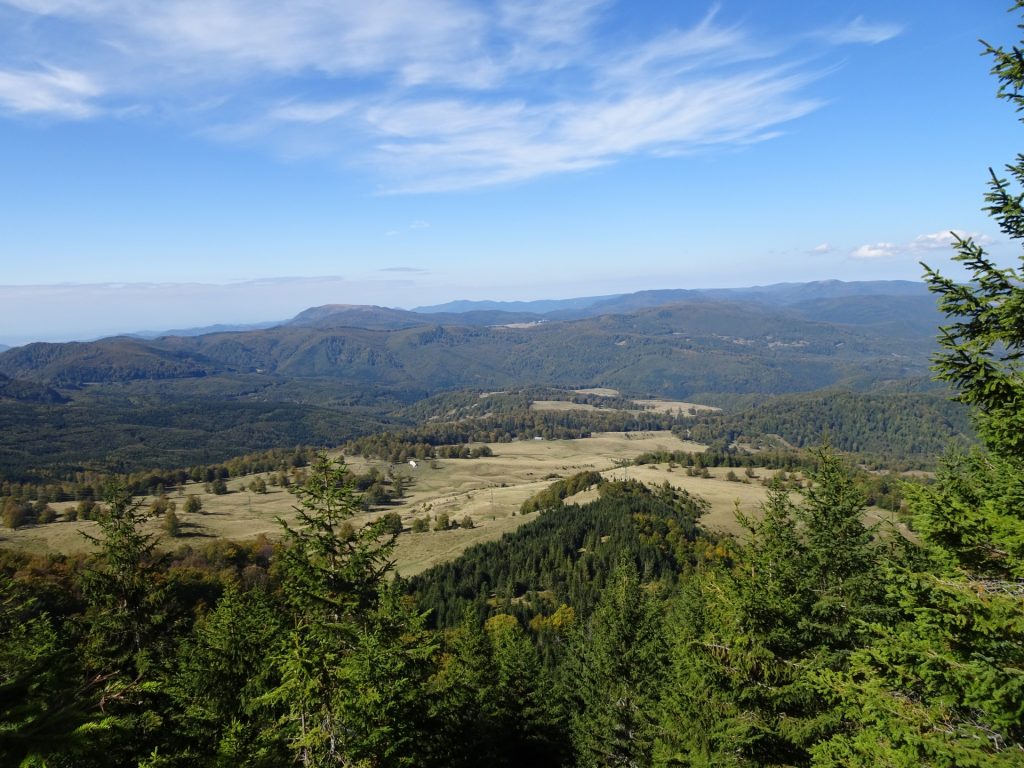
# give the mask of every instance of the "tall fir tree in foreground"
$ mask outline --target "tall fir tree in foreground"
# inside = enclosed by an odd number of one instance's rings
[[[44,765],[53,754],[81,752],[88,740],[88,726],[96,717],[95,708],[102,680],[86,680],[66,628],[39,605],[38,601],[24,591],[13,581],[0,582],[0,765],[25,766]]]
[[[273,721],[273,711],[259,705],[262,694],[276,683],[275,671],[271,662],[273,649],[282,629],[277,608],[262,587],[243,588],[229,581],[214,608],[197,620],[191,634],[180,642],[174,673],[168,686],[175,705],[173,710],[175,742],[169,753],[176,759],[164,761],[167,766],[208,766],[212,768],[274,768],[287,763],[288,755],[285,746],[270,726]]]
[[[623,557],[611,573],[592,616],[579,629],[574,639],[564,675],[572,692],[571,736],[578,766],[585,768],[650,765],[655,734],[656,700],[660,673],[666,663],[661,601],[642,585],[634,563]]]
[[[264,704],[282,711],[273,732],[286,741],[297,762],[304,766],[382,766],[415,765],[427,707],[424,693],[436,645],[423,626],[423,617],[413,611],[396,586],[386,580],[395,543],[383,517],[358,527],[351,519],[361,510],[359,495],[352,488],[345,466],[322,455],[311,468],[307,484],[298,490],[297,526],[283,523],[284,535],[279,575],[290,615],[291,628],[285,634],[274,661],[281,682],[264,696]]]
[[[149,515],[126,487],[114,484],[107,488],[104,507],[98,519],[98,536],[85,535],[96,547],[81,576],[81,590],[87,606],[83,615],[84,635],[80,649],[90,680],[103,682],[87,751],[74,757],[73,764],[83,766],[133,765],[139,756],[159,748],[167,732],[165,680],[175,637],[166,577],[167,554],[158,552],[158,537],[144,529]]]
[[[940,330],[941,351],[934,360],[937,377],[952,384],[959,400],[972,406],[982,447],[965,456],[949,456],[934,485],[908,488],[907,497],[927,560],[927,567],[893,567],[888,582],[888,599],[901,608],[902,620],[893,626],[874,625],[875,640],[855,654],[849,671],[820,676],[822,694],[832,698],[850,727],[814,748],[817,764],[833,766],[1018,766],[1024,764],[1024,370],[1019,362],[1024,354],[1024,285],[1021,270],[999,268],[975,240],[957,238],[955,258],[967,268],[970,282],[960,284],[925,266],[927,281],[951,323]],[[1006,168],[1008,179],[992,173],[986,207],[1007,239],[1024,240],[1024,154]],[[1024,111],[1024,49],[985,46],[999,83],[998,96]]]
[[[669,680],[663,691],[657,763],[667,765],[709,766],[809,765],[812,745],[842,727],[835,713],[815,691],[815,680],[822,670],[842,670],[863,636],[862,625],[880,611],[878,575],[881,552],[871,530],[863,525],[864,501],[838,456],[822,450],[811,487],[797,504],[781,486],[771,489],[759,520],[739,517],[749,531],[746,542],[737,545],[732,567],[712,568],[688,580],[669,625],[672,646]]]

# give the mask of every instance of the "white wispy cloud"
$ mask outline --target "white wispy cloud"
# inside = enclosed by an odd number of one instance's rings
[[[881,242],[861,245],[849,253],[851,258],[864,260],[897,258],[903,256],[912,256],[931,251],[940,250],[947,250],[953,247],[956,237],[965,238],[973,238],[976,243],[983,245],[991,242],[991,238],[986,235],[975,233],[969,233],[962,230],[946,230],[933,233],[919,235],[912,240],[904,243]]]
[[[830,243],[824,242],[814,247],[811,252],[815,254],[827,254],[833,252],[834,248]]]
[[[859,16],[847,24],[824,32],[826,39],[835,44],[867,44],[872,45],[887,41],[901,34],[904,29],[900,25],[884,23],[869,23],[863,17]]]
[[[617,35],[606,22],[629,8],[609,0],[393,0],[358,3],[329,0],[161,0],[0,0],[22,23],[0,31],[0,112],[81,119],[102,116],[141,119],[153,113],[217,141],[244,142],[294,158],[315,156],[367,170],[390,192],[423,192],[470,188],[598,167],[632,155],[668,156],[723,145],[743,145],[771,139],[791,122],[823,106],[823,99],[809,95],[809,85],[829,73],[802,44],[798,51],[737,24],[723,23],[716,5],[692,26],[664,29],[648,37]],[[848,24],[814,32],[822,53],[839,44],[881,42],[899,33],[899,28],[858,18]]]
[[[137,65],[160,64],[164,76],[177,76],[188,80],[233,79],[268,73],[287,75],[315,73],[346,76],[384,73],[400,79],[407,69],[415,70],[417,82],[429,71],[431,79],[441,82],[463,82],[468,76],[462,66],[471,58],[482,57],[488,19],[481,9],[460,0],[377,0],[371,3],[335,2],[331,0],[299,0],[291,3],[272,0],[165,0],[147,3],[136,0],[7,0],[3,3],[33,15],[55,18],[103,33],[103,38],[92,50],[107,48],[120,51]],[[34,39],[33,44],[59,48],[66,40]]]
[[[308,103],[298,103],[294,102],[283,104],[271,110],[268,114],[268,119],[276,121],[306,123],[325,123],[342,117],[352,112],[356,105],[351,101],[336,101],[334,102]]]
[[[98,111],[92,100],[101,94],[102,90],[95,80],[87,74],[58,67],[48,67],[37,71],[0,71],[0,104],[15,113],[32,113],[74,119],[82,119],[90,117]]]
[[[609,0],[504,0],[498,4],[499,25],[522,37],[525,42],[535,45],[555,45],[574,44],[585,38],[599,11],[611,4]]]
[[[400,191],[435,191],[525,180],[548,174],[594,168],[624,156],[646,152],[669,155],[715,145],[749,143],[772,137],[777,126],[806,114],[819,106],[817,101],[797,95],[810,76],[773,70],[714,77],[661,89],[644,82],[615,94],[559,104],[536,105],[518,101],[476,107],[458,101],[397,103],[374,110],[367,116],[379,133],[391,139],[377,145],[378,163],[392,174]]]
[[[715,23],[720,9],[714,5],[698,24],[688,29],[675,29],[669,30],[652,39],[624,49],[604,54],[608,60],[600,72],[605,81],[602,85],[607,87],[616,83],[631,83],[640,78],[674,78],[695,70],[719,68],[731,64],[769,58],[780,53],[778,46],[756,38],[736,25],[727,26]]]

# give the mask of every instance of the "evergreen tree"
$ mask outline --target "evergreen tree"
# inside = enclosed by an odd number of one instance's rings
[[[665,765],[808,765],[812,745],[843,726],[833,710],[821,699],[815,684],[821,671],[844,669],[862,634],[863,623],[878,613],[880,554],[863,522],[863,497],[855,490],[848,471],[832,453],[822,450],[811,488],[798,506],[779,485],[771,489],[760,520],[741,517],[749,532],[749,540],[737,548],[734,566],[701,572],[685,587],[671,623],[672,649],[671,676],[662,701],[662,731],[657,760]]]
[[[660,602],[642,586],[633,562],[623,560],[614,568],[592,616],[577,636],[567,667],[566,685],[572,688],[571,731],[577,766],[650,766],[655,734],[657,684],[666,659]]]
[[[423,617],[411,610],[398,588],[385,582],[396,537],[385,534],[386,520],[380,519],[356,528],[348,520],[360,510],[360,500],[349,483],[345,466],[321,455],[312,467],[305,485],[297,491],[299,527],[293,528],[282,521],[285,541],[280,553],[280,576],[292,623],[275,660],[281,683],[264,697],[263,703],[284,709],[276,729],[303,766],[383,766],[416,764],[417,733],[424,723],[424,685],[435,646],[423,628]]]
[[[85,681],[77,657],[63,628],[30,596],[18,589],[13,581],[0,582],[0,764],[13,766],[45,764],[48,757],[57,754],[71,754],[83,747],[87,725],[96,720],[97,685]]]
[[[496,706],[494,663],[491,642],[474,610],[466,608],[461,625],[448,633],[439,670],[431,685],[432,721],[429,764],[443,768],[469,768],[480,765],[498,765],[502,759],[496,749],[495,730],[499,717]]]
[[[490,706],[494,715],[491,726],[492,744],[500,765],[556,766],[561,764],[562,753],[558,723],[553,708],[550,682],[533,643],[515,617],[498,613],[484,624],[491,648],[493,682]]]
[[[449,633],[443,663],[434,681],[434,736],[430,764],[448,768],[478,766],[562,766],[567,758],[567,737],[554,702],[549,674],[542,666],[535,646],[515,617],[505,614],[494,615],[482,626],[473,609],[467,607],[461,626]]]
[[[162,527],[169,537],[176,538],[181,535],[181,523],[174,509],[168,509],[164,515]]]
[[[998,268],[976,242],[958,238],[956,260],[966,265],[972,280],[961,285],[926,267],[926,279],[953,323],[941,329],[941,351],[934,361],[937,376],[955,386],[958,399],[973,406],[976,424],[985,447],[965,456],[951,456],[933,485],[907,488],[906,495],[927,561],[893,565],[888,581],[888,600],[901,608],[902,620],[894,625],[875,624],[873,642],[854,654],[849,671],[821,676],[821,690],[832,698],[850,726],[813,750],[819,765],[1011,766],[1024,762],[1024,380],[1019,362],[1024,350],[1024,284],[1020,270]],[[989,211],[1008,239],[1024,239],[1024,195],[993,173],[987,198]],[[1024,109],[1024,50],[987,47],[1002,98]],[[1024,155],[1006,169],[1018,185],[1024,182]]]
[[[162,575],[168,558],[156,552],[157,538],[142,529],[148,516],[124,485],[112,485],[106,491],[105,506],[98,516],[99,536],[84,535],[98,548],[87,561],[80,583],[86,606],[83,618],[85,635],[79,648],[89,681],[100,686],[98,699],[99,721],[91,730],[86,751],[74,756],[75,766],[137,765],[138,757],[157,747],[163,741],[167,704],[163,690],[166,666],[173,650],[174,635],[166,586]]]
[[[136,678],[146,673],[152,665],[154,654],[164,649],[160,633],[165,611],[165,596],[159,575],[167,558],[156,553],[157,538],[142,529],[148,516],[124,486],[111,486],[106,493],[106,506],[98,518],[99,536],[84,534],[98,549],[91,557],[82,579],[82,589],[88,605],[87,611],[89,660],[93,666],[104,671],[117,671],[127,679]]]
[[[204,765],[226,768],[245,766],[279,766],[287,760],[282,744],[267,737],[269,711],[258,706],[259,697],[274,683],[270,655],[281,629],[275,605],[259,590],[243,591],[230,583],[213,610],[196,622],[191,639],[181,644],[176,672],[169,686],[176,708],[177,753],[180,765]]]

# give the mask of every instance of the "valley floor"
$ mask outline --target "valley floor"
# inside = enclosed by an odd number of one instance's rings
[[[710,509],[700,520],[702,526],[715,532],[740,533],[735,517],[736,508],[747,514],[757,513],[767,491],[761,481],[771,470],[756,470],[755,477],[739,482],[727,480],[728,468],[709,468],[709,477],[689,476],[682,467],[659,464],[627,466],[637,455],[653,451],[702,451],[705,446],[681,440],[670,432],[608,432],[577,440],[529,440],[490,444],[493,456],[470,459],[445,459],[392,466],[384,462],[348,456],[348,465],[358,473],[374,467],[403,478],[408,485],[404,497],[391,506],[366,513],[364,520],[392,511],[401,514],[403,526],[396,553],[398,574],[409,577],[439,563],[455,558],[473,544],[494,540],[534,518],[518,514],[521,503],[556,480],[591,469],[610,479],[637,479],[649,484],[669,483],[706,499]],[[169,493],[182,527],[178,538],[163,538],[163,545],[185,544],[198,545],[217,538],[244,540],[263,535],[274,538],[281,532],[277,519],[294,520],[294,496],[281,487],[268,486],[267,493],[255,493],[247,489],[254,476],[229,479],[227,495],[205,493],[202,484],[189,483]],[[0,530],[0,546],[70,553],[88,551],[92,547],[82,533],[96,533],[96,522],[76,520]],[[434,531],[432,522],[443,513],[455,524],[470,516],[474,527]],[[201,498],[203,509],[197,513],[183,512],[184,501],[189,494]],[[413,520],[430,515],[430,531],[412,533]],[[53,503],[59,516],[75,502]],[[586,492],[566,501],[583,503],[592,499]],[[161,533],[159,518],[147,524],[153,532]],[[873,521],[889,514],[876,509],[870,515]]]

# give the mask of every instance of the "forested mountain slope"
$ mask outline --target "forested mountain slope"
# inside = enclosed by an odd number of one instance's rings
[[[12,377],[60,386],[148,379],[167,379],[254,373],[300,378],[324,377],[362,384],[379,384],[437,391],[452,387],[523,385],[606,385],[641,393],[683,397],[696,391],[796,391],[826,386],[872,367],[882,379],[923,372],[928,357],[912,328],[896,336],[861,327],[800,319],[787,312],[724,302],[700,302],[572,321],[546,323],[529,328],[426,325],[392,330],[291,325],[266,330],[144,340],[120,337],[85,343],[27,345],[0,354],[0,372]]]
[[[224,458],[244,452],[303,443],[332,445],[387,426],[414,427],[414,418],[399,411],[430,395],[459,390],[493,391],[529,387],[610,387],[630,395],[675,398],[796,393],[837,386],[860,391],[926,374],[933,342],[912,319],[926,312],[917,298],[895,303],[882,296],[823,298],[825,305],[779,307],[707,299],[574,320],[492,325],[441,324],[446,315],[424,315],[375,307],[328,306],[310,309],[288,324],[266,329],[144,339],[126,337],[62,344],[29,344],[0,354],[0,375],[4,375],[0,473],[85,461],[129,466],[172,466]],[[818,317],[832,314],[845,322],[826,322]]]
[[[725,412],[699,415],[690,423],[679,428],[687,437],[701,442],[729,445],[738,441],[752,445],[773,445],[775,435],[783,443],[800,449],[828,443],[838,450],[876,457],[891,464],[905,461],[930,463],[953,446],[964,447],[975,440],[968,410],[961,404],[951,401],[945,393],[917,392],[883,392],[855,393],[847,391],[825,391],[754,398],[749,405],[736,405]]]

